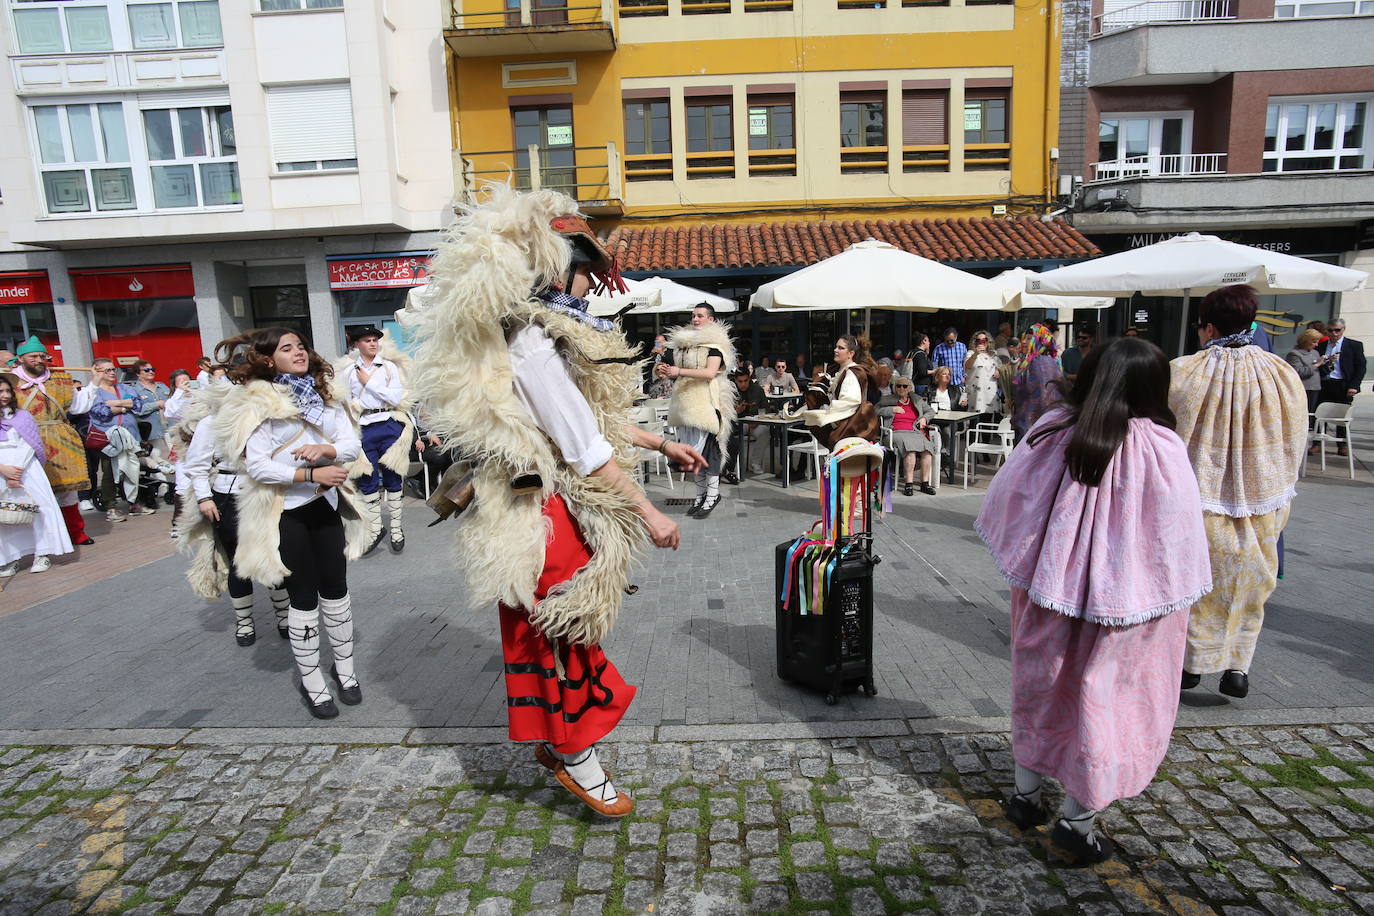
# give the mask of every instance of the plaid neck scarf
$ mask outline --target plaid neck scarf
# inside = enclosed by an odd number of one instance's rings
[[[317,426],[321,425],[325,411],[324,401],[315,387],[313,378],[309,375],[278,374],[274,380],[278,384],[282,384],[290,387],[292,399],[306,421]]]
[[[615,325],[613,321],[591,316],[587,310],[589,305],[587,300],[578,298],[564,292],[548,289],[535,295],[546,307],[574,318],[600,331],[614,330]]]

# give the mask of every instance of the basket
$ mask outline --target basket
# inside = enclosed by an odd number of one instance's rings
[[[9,525],[29,525],[33,523],[38,513],[39,508],[26,491],[21,488],[6,488],[0,495],[0,524]]]

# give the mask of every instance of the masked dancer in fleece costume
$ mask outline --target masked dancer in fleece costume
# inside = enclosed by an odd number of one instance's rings
[[[736,416],[735,403],[738,391],[730,377],[736,367],[736,354],[729,336],[729,326],[716,321],[714,307],[704,303],[694,306],[690,326],[676,327],[667,331],[667,343],[672,353],[655,367],[656,376],[674,380],[667,422],[675,427],[678,440],[705,455],[707,465],[696,474],[697,496],[687,513],[688,517],[707,518],[720,501],[719,480]]]
[[[656,546],[677,548],[678,527],[654,507],[628,476],[642,448],[656,448],[689,470],[704,464],[701,454],[630,425],[630,409],[640,383],[640,360],[614,322],[588,316],[585,298],[593,272],[614,282],[614,267],[567,195],[546,190],[519,195],[497,184],[483,203],[467,206],[433,259],[427,295],[403,316],[421,342],[413,368],[414,394],[425,405],[428,427],[449,447],[474,460],[474,500],[459,522],[457,558],[474,603],[499,603],[511,740],[536,742],[535,755],[569,791],[598,813],[617,818],[633,810],[631,798],[616,789],[598,762],[595,744],[617,726],[635,694],[599,648],[619,610],[632,560],[646,530]]]
[[[406,383],[406,369],[410,359],[381,331],[371,325],[353,331],[349,336],[354,350],[334,365],[339,399],[348,401],[361,427],[362,454],[353,467],[361,500],[372,531],[372,536],[364,555],[370,554],[383,539],[382,502],[384,497],[389,520],[390,548],[395,554],[404,550],[405,538],[402,526],[403,481],[409,467],[409,455],[414,436],[414,424],[408,413],[409,400]]]
[[[233,390],[229,382],[220,380],[191,391],[171,432],[175,446],[182,456],[177,465],[178,477],[185,482],[177,494],[186,508],[174,524],[179,551],[192,557],[186,578],[197,596],[214,601],[227,589],[236,620],[235,635],[238,646],[249,647],[257,641],[253,616],[253,582],[235,573],[232,562],[237,551],[239,523],[236,497],[242,486],[243,472],[237,459],[219,448],[214,417]],[[279,586],[270,592],[278,633],[282,639],[288,638],[288,592]]]
[[[221,454],[232,458],[243,470],[236,499],[240,535],[234,558],[234,573],[273,588],[284,585],[289,595],[288,634],[301,679],[300,690],[313,717],[332,718],[339,715],[320,666],[320,610],[335,659],[329,669],[344,703],[355,706],[363,699],[354,668],[353,626],[345,563],[360,556],[370,534],[368,523],[358,512],[347,466],[357,459],[361,446],[356,426],[344,407],[334,402],[330,394],[331,367],[293,332],[282,328],[256,330],[221,343],[216,351],[240,349],[246,359],[230,370],[234,385],[215,417],[215,436]]]

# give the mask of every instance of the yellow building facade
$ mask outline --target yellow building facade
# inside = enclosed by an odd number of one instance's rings
[[[1058,133],[1059,20],[1052,4],[947,0],[453,0],[446,38],[457,185],[470,192],[483,180],[513,178],[523,186],[557,187],[572,194],[601,227],[774,221],[975,217],[1044,212],[1055,182],[1052,148]]]

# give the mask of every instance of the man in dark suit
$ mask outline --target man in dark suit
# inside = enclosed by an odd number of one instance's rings
[[[1351,404],[1365,377],[1366,361],[1362,342],[1345,337],[1345,321],[1340,318],[1336,318],[1327,324],[1329,339],[1319,346],[1320,353],[1330,357],[1322,368],[1323,375],[1318,403],[1332,402],[1346,404]],[[1337,448],[1341,456],[1347,455],[1347,445],[1342,441]],[[1344,427],[1338,427],[1337,435],[1343,439],[1346,434]]]

